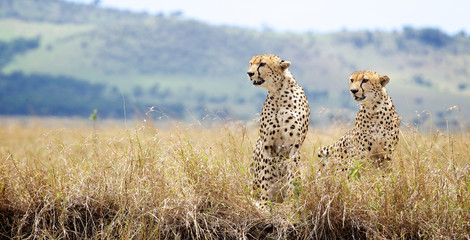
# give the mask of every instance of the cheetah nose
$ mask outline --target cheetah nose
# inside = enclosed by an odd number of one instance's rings
[[[350,90],[352,94],[355,94],[360,90],[356,89],[352,89]]]
[[[254,72],[247,72],[248,76],[251,77],[254,75]]]

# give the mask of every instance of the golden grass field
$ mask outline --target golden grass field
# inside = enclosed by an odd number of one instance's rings
[[[311,129],[303,146],[301,176],[296,193],[283,203],[275,205],[270,213],[259,211],[249,196],[250,176],[248,170],[257,133],[255,128],[236,123],[224,123],[208,126],[174,123],[159,127],[147,122],[128,122],[127,127],[98,120],[94,128],[91,122],[65,123],[58,120],[53,124],[45,120],[37,121],[12,121],[0,125],[0,239],[256,239],[470,239],[470,130],[452,133],[434,131],[420,132],[403,125],[401,138],[393,160],[386,169],[378,169],[366,162],[358,162],[349,172],[319,171],[318,159],[313,152],[318,146],[331,143],[341,136],[346,128]]]

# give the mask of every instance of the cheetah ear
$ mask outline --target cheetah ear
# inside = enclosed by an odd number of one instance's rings
[[[387,85],[390,80],[388,76],[384,75],[385,76],[381,76],[379,77],[381,85],[383,86],[381,87],[385,87],[386,83]]]
[[[280,65],[282,69],[282,70],[286,70],[291,64],[291,62],[283,60],[280,62]]]

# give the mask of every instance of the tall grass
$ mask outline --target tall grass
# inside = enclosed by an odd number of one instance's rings
[[[470,239],[470,132],[454,133],[422,133],[403,126],[403,134],[393,160],[385,169],[378,169],[363,162],[355,169],[361,174],[352,176],[348,173],[320,171],[314,150],[321,145],[330,143],[340,136],[341,129],[322,130],[314,129],[310,131],[303,147],[301,175],[296,194],[267,213],[257,209],[249,195],[250,176],[248,172],[257,132],[255,127],[247,128],[239,123],[208,127],[197,125],[175,124],[168,127],[156,127],[147,123],[136,123],[132,129],[114,125],[98,126],[96,131],[90,126],[53,127],[42,124],[22,124],[10,123],[0,126],[0,239],[51,239],[228,239],[325,239],[338,238],[423,239],[431,238]]]

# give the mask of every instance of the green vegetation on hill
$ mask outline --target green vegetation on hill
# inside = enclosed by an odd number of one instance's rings
[[[26,76],[21,73],[14,73],[9,75],[0,75],[0,113],[10,115],[37,115],[41,116],[45,115],[66,116],[85,116],[95,109],[103,109],[105,114],[111,117],[122,116],[122,100],[116,96],[106,97],[104,84],[91,84],[85,81],[79,81],[72,78],[63,76],[56,77],[35,74]]]
[[[349,95],[346,78],[350,73],[357,70],[368,69],[390,76],[391,82],[387,87],[401,115],[408,121],[419,121],[416,112],[428,111],[434,117],[433,124],[443,127],[450,116],[446,109],[455,105],[459,105],[465,120],[470,118],[470,72],[470,39],[466,32],[451,36],[435,28],[416,29],[409,26],[394,32],[368,31],[350,32],[346,31],[326,34],[308,33],[298,34],[267,31],[257,31],[224,26],[213,26],[193,20],[187,20],[176,14],[166,14],[151,15],[143,13],[134,13],[54,0],[37,1],[29,0],[9,0],[0,2],[0,40],[5,44],[12,44],[19,39],[38,42],[36,47],[16,51],[16,55],[2,58],[2,71],[6,76],[18,71],[27,76],[39,75],[64,76],[106,86],[106,93],[120,99],[123,93],[127,100],[138,105],[139,109],[167,106],[175,115],[186,120],[203,116],[209,111],[221,111],[237,119],[254,119],[260,108],[266,94],[264,90],[251,87],[245,73],[249,59],[254,55],[264,53],[274,53],[292,62],[291,71],[306,91],[311,104],[314,124],[324,122],[332,118],[349,120],[356,109],[356,104]],[[351,109],[343,114],[317,114],[323,107],[337,113],[339,109]]]
[[[5,65],[9,63],[15,55],[20,54],[29,50],[37,48],[39,44],[39,40],[38,38],[34,39],[28,39],[20,38],[14,40],[10,42],[1,42],[0,40],[0,69]]]

